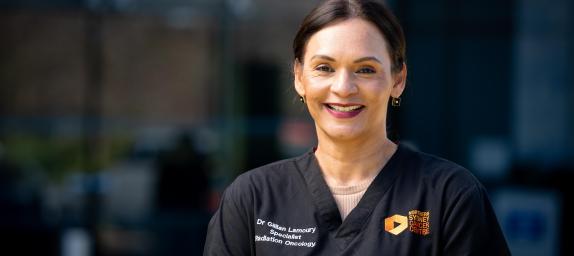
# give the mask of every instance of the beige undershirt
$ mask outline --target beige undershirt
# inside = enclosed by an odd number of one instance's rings
[[[367,189],[372,182],[376,176],[373,176],[372,178],[359,184],[348,186],[333,186],[329,184],[328,185],[331,192],[332,193],[338,207],[342,219],[343,221],[354,208],[355,208]]]

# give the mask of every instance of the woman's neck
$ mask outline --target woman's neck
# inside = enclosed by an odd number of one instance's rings
[[[397,145],[384,136],[381,139],[373,138],[361,142],[343,141],[337,141],[327,138],[319,138],[319,143],[315,154],[321,168],[326,181],[331,186],[347,186],[357,184],[370,179],[377,175],[397,149]]]

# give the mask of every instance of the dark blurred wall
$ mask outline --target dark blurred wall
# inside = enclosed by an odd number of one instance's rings
[[[574,95],[574,2],[566,0],[552,0],[543,2],[526,0],[517,5],[516,12],[517,31],[514,43],[513,90],[514,94],[511,98],[513,102],[513,136],[519,160],[525,162],[537,161],[541,166],[548,167],[566,164],[574,165]]]
[[[403,138],[413,142],[423,150],[446,156],[450,159],[463,164],[468,164],[469,146],[476,137],[509,138],[510,126],[512,71],[513,8],[513,1],[459,1],[443,0],[441,1],[399,1],[397,5],[398,13],[404,25],[408,43],[407,50],[409,69],[407,87],[404,97],[404,114],[401,126],[404,130]]]

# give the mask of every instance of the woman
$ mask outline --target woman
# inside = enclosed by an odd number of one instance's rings
[[[508,255],[509,251],[483,186],[465,169],[451,162],[397,145],[387,138],[386,129],[387,105],[400,105],[400,96],[404,89],[407,74],[404,34],[395,17],[382,4],[365,0],[330,0],[322,3],[306,17],[294,40],[294,64],[295,88],[315,122],[318,146],[302,156],[274,163],[252,170],[238,177],[225,191],[220,206],[209,225],[204,255]]]

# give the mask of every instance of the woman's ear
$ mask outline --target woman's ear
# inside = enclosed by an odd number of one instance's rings
[[[406,84],[407,72],[407,68],[406,63],[403,63],[401,71],[394,75],[393,80],[394,78],[394,82],[393,87],[391,91],[391,96],[395,98],[399,98],[403,92],[405,88]]]
[[[305,89],[302,82],[303,65],[297,58],[294,62],[293,66],[294,82],[295,89],[299,95],[299,96],[304,97],[305,95]]]

